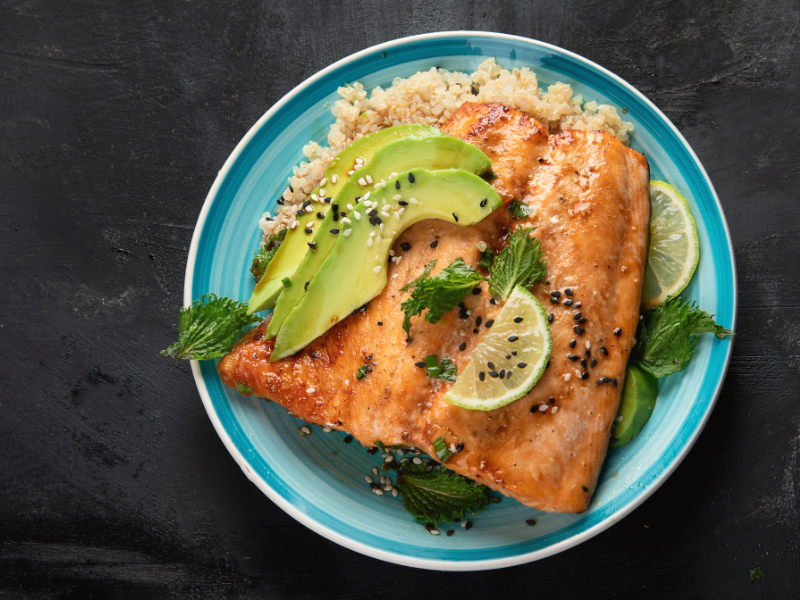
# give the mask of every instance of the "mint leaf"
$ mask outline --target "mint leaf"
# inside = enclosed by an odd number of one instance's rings
[[[533,212],[531,208],[527,205],[521,202],[515,200],[511,202],[508,208],[512,215],[517,219],[524,220]]]
[[[481,257],[479,261],[479,265],[487,270],[491,269],[494,259],[494,251],[488,248],[481,253]]]
[[[438,323],[442,316],[461,302],[471,292],[473,288],[485,279],[471,267],[467,265],[462,258],[458,258],[435,277],[428,277],[435,265],[436,261],[429,263],[424,273],[413,282],[404,287],[401,291],[413,290],[410,297],[402,303],[401,307],[405,314],[403,328],[410,342],[411,317],[421,315],[424,310],[428,311],[425,316],[425,320],[432,324]]]
[[[442,463],[446,463],[453,453],[448,449],[447,444],[443,437],[439,437],[438,439],[433,442],[434,448],[437,456]]]
[[[398,470],[397,483],[405,509],[421,523],[451,522],[455,519],[463,519],[467,512],[474,514],[483,509],[487,504],[497,503],[502,500],[489,494],[489,489],[474,482],[443,467],[436,471],[427,472],[425,465],[416,465],[411,462],[401,464]]]
[[[755,582],[757,580],[761,580],[764,576],[762,571],[758,565],[755,569],[750,570],[750,576],[751,582]]]
[[[640,322],[636,337],[639,341],[633,350],[632,358],[638,361],[642,368],[659,378],[685,369],[694,353],[700,334],[713,333],[720,339],[732,335],[731,331],[716,324],[712,316],[696,307],[696,303],[683,302],[680,297],[668,298],[664,305],[645,313],[644,319]]]
[[[490,273],[489,291],[491,295],[505,301],[510,295],[516,285],[529,289],[536,283],[544,279],[546,272],[546,261],[541,250],[539,240],[530,236],[535,228],[519,228],[509,236],[507,244],[494,260]]]
[[[259,249],[255,254],[250,270],[252,274],[255,284],[259,283],[265,272],[268,266],[276,254],[281,243],[285,238],[287,230],[286,227],[277,233],[269,237],[266,243],[262,244]]]
[[[176,362],[183,359],[194,360],[207,360],[222,356],[230,350],[234,339],[245,326],[261,321],[257,315],[247,315],[248,304],[225,298],[220,298],[213,294],[203,294],[200,300],[195,300],[190,307],[181,309],[179,319],[179,339],[167,349],[160,352],[162,356],[173,358]]]
[[[429,377],[434,378],[438,378],[453,383],[456,381],[457,374],[457,367],[454,362],[450,359],[445,358],[440,362],[437,355],[430,355],[423,358],[426,371]]]

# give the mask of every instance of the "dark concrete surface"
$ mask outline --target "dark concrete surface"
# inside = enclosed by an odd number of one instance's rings
[[[673,2],[544,0],[537,2],[419,1],[267,2],[0,0],[0,477],[0,598],[607,598],[800,598],[800,512],[800,320],[800,115],[800,2],[784,0]],[[198,212],[218,169],[252,123],[291,88],[329,63],[373,44],[417,33],[461,28],[501,31],[554,43],[598,62],[638,87],[675,122],[699,155],[719,193],[735,242],[740,290],[738,337],[724,391],[700,441],[666,484],[622,523],[578,547],[541,562],[494,572],[464,574],[428,572],[384,564],[339,547],[293,521],[247,481],[222,445],[203,410],[189,370],[157,356],[174,338],[187,249]],[[748,570],[762,567],[765,579],[751,584]]]

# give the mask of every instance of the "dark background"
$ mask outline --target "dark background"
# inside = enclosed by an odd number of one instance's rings
[[[457,1],[333,2],[66,1],[0,0],[0,512],[0,598],[486,598],[505,597],[800,598],[800,516],[800,351],[800,211],[800,120],[796,107],[800,92],[799,1],[662,2],[620,1],[463,2]],[[269,107],[307,76],[351,53],[387,40],[423,32],[463,28],[505,32],[543,40],[586,56],[631,82],[667,114],[689,140],[716,185],[734,238],[740,290],[736,345],[727,381],[708,426],[684,463],[651,499],[616,526],[575,549],[536,563],[498,571],[468,574],[428,572],[385,564],[338,547],[292,520],[248,482],[222,445],[205,414],[188,368],[157,356],[174,339],[188,245],[199,210],[219,168],[245,132]],[[748,569],[761,565],[765,580],[751,584]]]

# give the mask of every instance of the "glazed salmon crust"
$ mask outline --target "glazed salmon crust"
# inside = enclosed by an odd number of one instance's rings
[[[217,366],[223,382],[235,388],[237,381],[251,387],[255,395],[273,400],[307,421],[349,432],[367,447],[379,442],[416,447],[435,457],[433,441],[443,436],[448,445],[463,443],[463,450],[447,460],[447,467],[536,509],[575,513],[587,509],[607,448],[638,320],[649,230],[648,165],[644,156],[624,146],[617,138],[602,132],[565,131],[551,136],[538,121],[497,104],[484,105],[464,103],[442,130],[479,147],[492,159],[497,177],[492,183],[506,203],[516,199],[532,209],[526,221],[516,220],[504,206],[475,226],[464,227],[439,221],[423,221],[408,228],[392,247],[403,262],[388,264],[389,284],[366,308],[346,318],[294,356],[270,364],[273,341],[264,339],[266,321],[248,333]],[[510,229],[534,226],[548,265],[547,278],[531,290],[552,315],[553,348],[549,366],[535,387],[521,399],[494,411],[471,411],[450,405],[443,399],[451,384],[428,376],[416,363],[429,354],[452,358],[462,373],[476,345],[502,307],[491,302],[485,285],[464,300],[466,311],[452,310],[435,326],[419,318],[412,321],[413,342],[406,341],[400,304],[409,296],[400,289],[420,275],[429,261],[437,259],[435,274],[458,257],[475,266],[480,259],[479,241],[500,250]],[[355,375],[364,364],[370,371],[361,381]]]

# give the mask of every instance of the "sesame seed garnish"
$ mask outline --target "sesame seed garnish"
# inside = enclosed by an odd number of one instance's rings
[[[517,365],[518,368],[522,369],[527,367],[527,363],[523,362],[519,362]]]
[[[380,254],[376,254],[375,257],[375,261],[378,261],[380,258]],[[380,239],[379,238],[378,243],[380,243]]]
[[[363,177],[358,179],[358,184],[362,187],[366,186],[367,184],[366,180]]]
[[[320,192],[320,197],[324,197],[326,193],[326,190],[324,188],[320,188],[319,194]]]
[[[584,332],[585,334],[585,329],[579,325],[577,325],[573,327],[573,328],[576,334],[579,336],[583,335]]]
[[[523,320],[523,318],[521,317],[515,317],[514,319],[514,323],[521,323]]]
[[[487,328],[491,328],[494,323],[494,319],[490,320],[485,323],[485,327]]]
[[[343,234],[345,237],[349,236],[352,232],[352,228],[347,228],[343,233]]]
[[[585,359],[581,359],[581,367],[585,370],[587,367],[587,360]]]
[[[576,340],[574,339],[572,339],[569,343],[569,348],[572,349],[574,348],[576,344]]]
[[[555,296],[551,296],[550,299],[551,303],[555,304],[559,304],[560,303],[560,299],[559,298]]]
[[[577,312],[573,315],[573,319],[576,321],[578,321],[582,316],[581,312]]]
[[[561,296],[561,292],[557,290],[554,290],[550,292],[550,295],[555,297],[557,298]]]
[[[360,220],[361,218],[361,214],[357,211],[355,211],[352,213],[356,220]]]
[[[376,274],[380,272],[382,267],[379,265],[380,266],[376,266],[373,270]]]
[[[581,375],[581,379],[584,380],[588,379],[588,374],[585,370]]]
[[[472,295],[479,295],[481,292],[481,288],[482,287],[478,286],[474,288],[473,289],[471,292]]]
[[[439,240],[433,240],[435,241],[431,242],[430,247],[433,248],[437,247],[439,242],[437,241]]]
[[[351,444],[354,438],[351,435],[347,435],[343,440],[344,445],[345,444]]]
[[[310,283],[310,281],[306,281],[304,285],[304,290],[308,291],[307,290]]]
[[[551,323],[554,321],[554,314],[550,313],[548,315],[548,322]]]
[[[579,301],[574,304],[575,309],[576,308],[581,308],[582,304],[580,301]]]
[[[313,233],[313,229],[309,227],[308,227],[304,229],[304,231],[306,234],[310,234]]]
[[[569,307],[573,305],[573,301],[570,299],[566,299],[563,301],[563,305]]]
[[[423,361],[420,361],[415,363],[415,366],[419,368],[425,368],[426,365],[425,364]]]
[[[587,493],[588,493],[589,489],[588,487],[584,486],[582,486],[582,490]]]
[[[595,381],[596,385],[602,385],[611,382],[611,379],[607,377],[602,377],[599,379]]]
[[[489,371],[489,375],[493,378],[497,378],[499,375],[499,373],[495,371]]]
[[[566,288],[564,291],[564,293],[568,296],[573,296],[573,293],[571,289],[570,288]]]
[[[463,442],[459,442],[456,447],[456,452],[458,453],[462,452],[464,448],[464,444]]]
[[[366,175],[365,179],[368,184],[372,184],[373,182],[373,180],[371,176],[370,175]]]
[[[538,406],[540,412],[546,412],[548,408],[547,404],[542,404]]]
[[[606,356],[608,356],[608,352],[605,346],[600,346],[600,352]]]
[[[334,184],[336,184],[337,183],[339,178],[337,174],[333,174],[331,178],[331,182]]]
[[[367,246],[370,247],[373,245],[373,238],[369,237],[367,241]]]
[[[572,354],[570,355],[568,355],[568,359],[573,362],[577,361],[579,360],[579,356]]]
[[[398,180],[396,180],[395,184],[395,188],[399,190],[401,186],[400,185],[400,181]]]
[[[508,339],[509,342],[514,342],[518,340],[520,338],[517,336],[510,336]]]
[[[330,231],[331,234],[336,235],[339,233],[339,229],[337,228],[332,228]]]
[[[496,368],[493,362],[489,361],[488,363],[487,361],[487,366],[488,366],[490,370],[495,370]]]
[[[618,384],[616,378],[612,378],[611,381],[613,387],[618,387]]]
[[[415,179],[413,173],[410,172],[408,176],[408,179],[411,184],[415,183]]]
[[[478,327],[481,325],[482,321],[482,317],[481,316],[477,316],[475,322],[476,327]]]
[[[459,221],[457,214],[454,211],[452,214],[454,218],[456,223],[460,222]]]
[[[412,459],[412,463],[418,465],[422,464],[422,460],[420,458],[416,457]]]
[[[480,203],[480,207],[485,207],[488,201],[488,199],[484,198]]]
[[[374,483],[372,479],[369,475],[365,475],[364,479],[366,483],[370,484]]]
[[[564,380],[568,382],[571,378],[571,374],[568,373],[564,375]]]
[[[536,520],[534,519],[529,519],[525,521],[527,525],[532,526],[536,525]]]
[[[310,386],[306,389],[306,393],[311,394],[315,392],[316,390],[314,386]]]
[[[622,332],[622,329],[620,328],[616,328],[613,333],[615,337],[620,337]]]
[[[490,300],[490,304],[495,305],[497,304],[497,302],[495,298],[491,298]]]
[[[418,204],[418,203],[417,199],[413,198],[409,198],[409,203],[412,204]]]
[[[402,196],[399,194],[397,194],[393,196],[394,201],[395,200],[398,201],[402,199]]]
[[[479,377],[480,381],[484,381],[485,379],[485,373],[484,371],[480,371],[479,373]]]
[[[464,351],[466,348],[466,343],[463,343],[459,345],[459,351]]]
[[[597,360],[596,359],[592,359],[590,365],[593,369],[596,366],[597,362]]]

